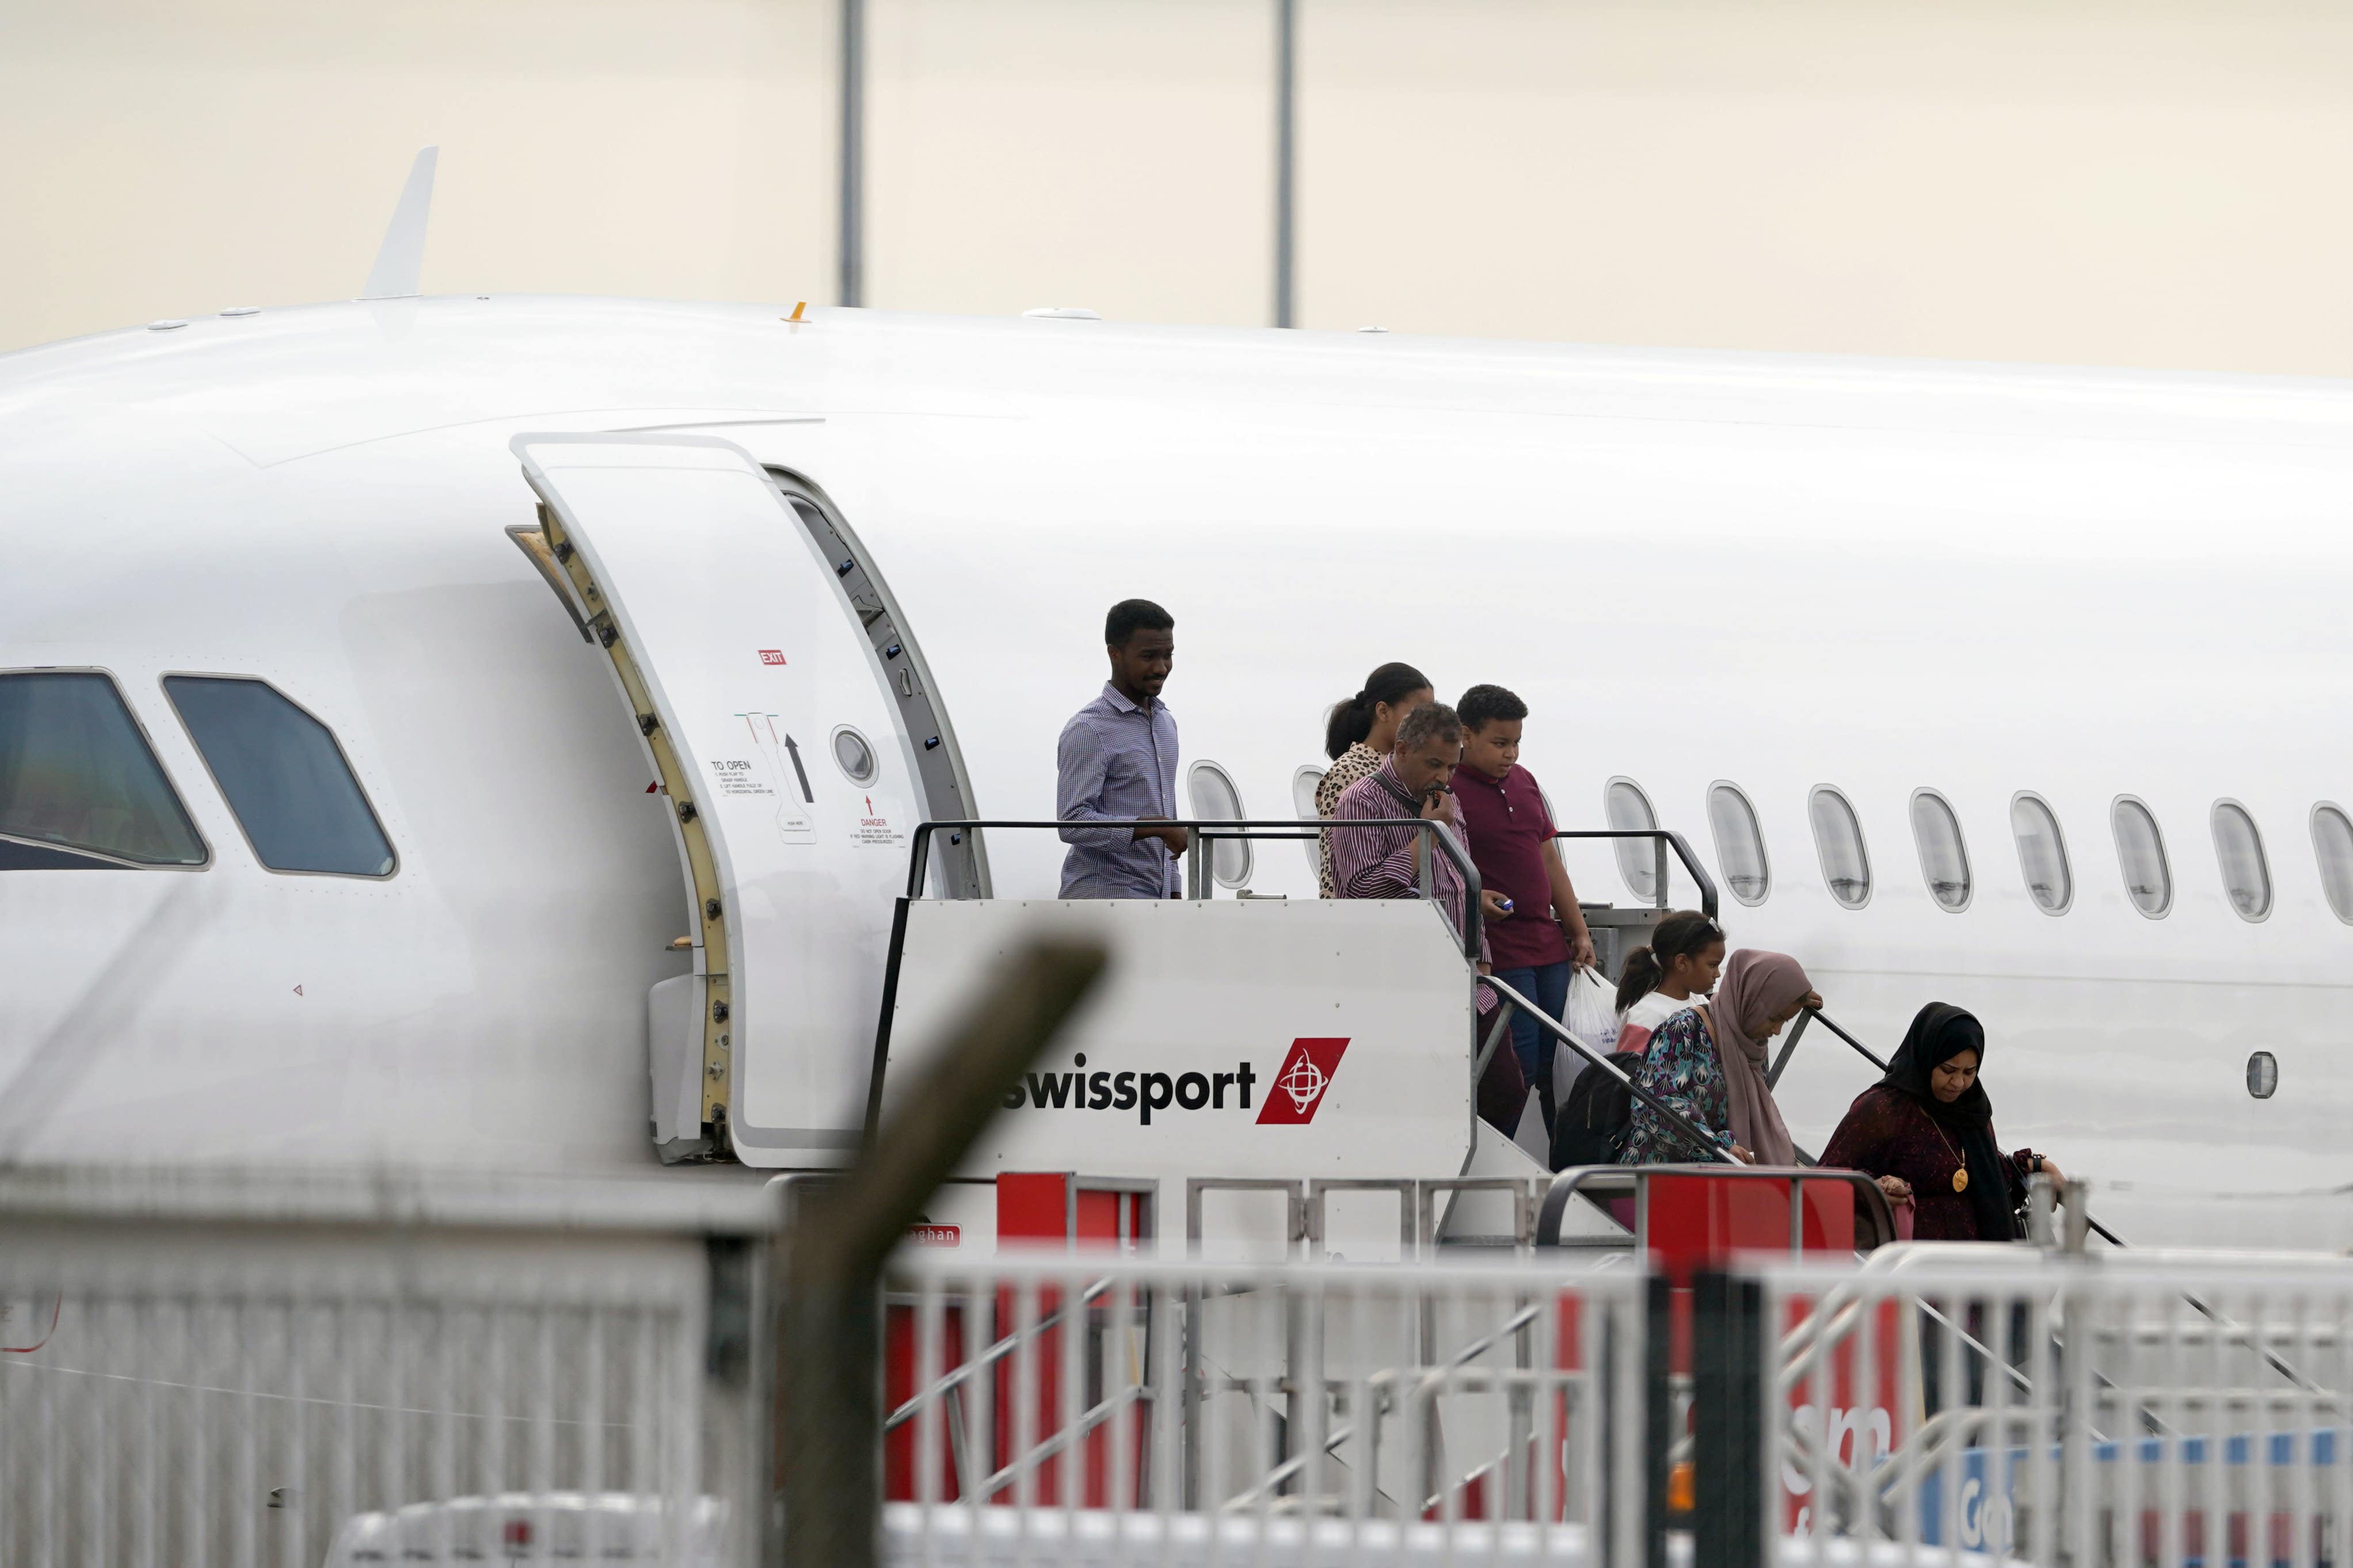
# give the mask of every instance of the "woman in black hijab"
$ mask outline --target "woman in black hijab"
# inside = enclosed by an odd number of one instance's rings
[[[2027,1178],[2039,1171],[2064,1184],[2056,1163],[2029,1149],[2003,1154],[1995,1140],[1989,1096],[1977,1079],[1984,1053],[1984,1030],[1971,1013],[1947,1004],[1933,1003],[1920,1010],[1882,1080],[1855,1100],[1820,1158],[1821,1166],[1860,1170],[1875,1177],[1893,1203],[1910,1197],[1916,1205],[1912,1235],[1921,1240],[2008,1242],[2020,1237],[2015,1211],[2023,1201]]]
[[[1821,1157],[1820,1165],[1858,1170],[1873,1174],[1893,1203],[1910,1198],[1916,1205],[1912,1235],[1918,1240],[2010,1242],[2021,1235],[2014,1213],[2023,1198],[2027,1177],[2038,1171],[2063,1184],[2057,1164],[2028,1149],[2004,1155],[1994,1137],[1989,1100],[1978,1078],[1984,1053],[1983,1029],[1972,1014],[1950,1005],[1933,1003],[1920,1009],[1882,1081],[1856,1099]],[[1921,1324],[1923,1396],[1930,1415],[1943,1409],[1944,1370],[1949,1357],[1963,1363],[1967,1403],[1980,1404],[1989,1367],[1986,1303],[1946,1300],[1936,1317],[1924,1315]],[[2005,1358],[2013,1367],[2024,1360],[2029,1323],[2021,1305],[2010,1311]],[[1965,1321],[1970,1348],[1957,1346],[1941,1325],[1946,1321]]]

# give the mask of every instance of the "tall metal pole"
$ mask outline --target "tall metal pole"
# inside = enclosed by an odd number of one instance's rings
[[[865,99],[864,38],[865,0],[841,0],[839,24],[840,101],[838,301],[846,307],[863,304],[863,131]]]
[[[1280,329],[1295,326],[1295,79],[1297,0],[1276,0],[1277,27],[1275,184],[1274,325]]]

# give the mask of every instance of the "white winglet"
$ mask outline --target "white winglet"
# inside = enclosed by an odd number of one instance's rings
[[[418,151],[360,299],[364,300],[411,298],[417,294],[438,146],[427,146]]]

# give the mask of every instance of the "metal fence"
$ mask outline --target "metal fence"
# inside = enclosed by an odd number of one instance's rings
[[[2218,1563],[2293,1568],[2353,1561],[2353,1447],[2348,1447],[2347,1401],[2353,1379],[2353,1267],[2329,1258],[2108,1253],[2093,1259],[1950,1247],[1896,1249],[1859,1270],[1775,1269],[1755,1281],[1775,1380],[1765,1400],[1772,1459],[1761,1494],[1767,1527],[1815,1544],[1829,1538],[1979,1551],[2079,1568],[2173,1568]]]
[[[881,1555],[902,1563],[1345,1563],[1545,1558],[1629,1568],[1763,1568],[1767,1562],[1908,1563],[1982,1554],[2060,1568],[2313,1568],[2353,1563],[2353,1264],[2340,1258],[1895,1245],[1836,1268],[1769,1261],[1676,1281],[1582,1251],[1538,1247],[1479,1260],[1218,1262],[1080,1252],[990,1259],[915,1249],[891,1266],[878,1343]],[[160,1183],[134,1193],[39,1192],[0,1179],[0,1564],[269,1564],[552,1562],[722,1564],[776,1561],[776,1203],[748,1184],[652,1183],[455,1198],[314,1187],[267,1199]]]
[[[12,1564],[199,1564],[445,1563],[551,1559],[714,1563],[748,1560],[727,1508],[758,1448],[746,1329],[751,1250],[702,1215],[648,1214],[584,1224],[521,1202],[501,1218],[385,1213],[381,1192],[240,1218],[156,1188],[134,1205],[47,1202],[0,1214],[0,1561]],[[573,1192],[566,1201],[596,1213],[596,1194]]]
[[[1641,1567],[1758,1568],[1769,1562],[1953,1562],[1983,1554],[2063,1568],[2311,1568],[2353,1561],[2353,1265],[2326,1258],[2105,1254],[1904,1244],[1852,1267],[1759,1266],[1687,1280],[1588,1270],[1544,1255],[1482,1267],[1106,1263],[1075,1257],[974,1267],[911,1259],[892,1298],[903,1354],[891,1395],[886,1542],[897,1562],[1392,1561],[1534,1556]]]
[[[1157,1263],[1071,1255],[972,1265],[920,1254],[904,1259],[892,1284],[892,1340],[906,1349],[894,1369],[885,1436],[890,1546],[900,1561],[1111,1561],[1276,1552],[1389,1555],[1409,1542],[1460,1548],[1474,1539],[1523,1554],[1584,1555],[1594,1539],[1616,1532],[1620,1562],[1640,1560],[1642,1514],[1611,1501],[1641,1495],[1640,1432],[1615,1429],[1608,1415],[1639,1405],[1644,1383],[1643,1281],[1630,1275],[1496,1266]]]

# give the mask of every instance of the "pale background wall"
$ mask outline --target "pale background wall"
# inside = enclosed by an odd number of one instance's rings
[[[1664,0],[1301,0],[1299,296],[1302,323],[1630,342],[2353,374],[2353,7],[2266,1],[1788,0],[1770,6]],[[444,147],[424,282],[430,291],[554,290],[823,302],[835,297],[836,6],[832,0],[382,0],[364,6],[266,0],[0,0],[0,348],[223,306],[344,297],[356,290],[414,148]],[[869,303],[986,312],[1070,302],[1126,318],[1256,324],[1271,310],[1271,0],[871,0]]]

